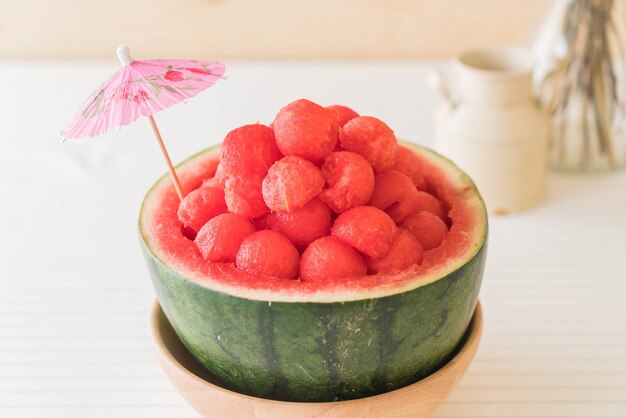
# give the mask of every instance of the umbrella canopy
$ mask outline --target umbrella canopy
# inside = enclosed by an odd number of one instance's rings
[[[132,60],[127,46],[122,45],[117,50],[117,55],[123,67],[91,94],[79,109],[70,123],[62,132],[63,139],[98,136],[114,128],[119,128],[135,121],[141,116],[148,117],[165,157],[180,198],[185,197],[152,115],[157,112],[194,96],[213,85],[223,76],[225,68],[222,63],[210,61],[176,60]]]

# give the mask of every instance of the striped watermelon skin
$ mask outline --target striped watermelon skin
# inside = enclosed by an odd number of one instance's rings
[[[142,244],[153,284],[163,310],[185,346],[225,386],[242,393],[270,399],[297,401],[327,401],[351,399],[382,393],[408,385],[430,374],[445,363],[460,342],[469,323],[476,305],[485,263],[486,240],[471,259],[455,271],[436,281],[403,293],[377,298],[343,302],[271,302],[237,297],[196,284],[164,265],[154,257],[142,239]]]

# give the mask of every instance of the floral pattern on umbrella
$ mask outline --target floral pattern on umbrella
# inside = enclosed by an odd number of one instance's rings
[[[174,186],[180,199],[184,198],[185,192],[179,180],[153,116],[157,112],[192,97],[211,86],[223,76],[225,69],[223,63],[208,61],[180,60],[148,60],[136,61],[131,59],[128,47],[121,45],[116,52],[122,65],[121,69],[94,91],[79,109],[70,123],[61,133],[65,139],[96,136],[104,133],[113,128],[120,128],[135,121],[142,115],[148,118],[171,175]]]
[[[224,65],[218,62],[169,60],[144,60],[142,61],[133,61],[128,65],[124,66],[93,93],[79,109],[71,123],[63,130],[62,135],[67,139],[99,135],[113,128],[119,128],[133,122],[141,116],[149,116],[170,106],[192,97],[211,86],[224,75]]]

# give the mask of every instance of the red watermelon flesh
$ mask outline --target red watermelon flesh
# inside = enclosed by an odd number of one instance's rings
[[[251,219],[264,215],[270,211],[265,203],[262,192],[263,175],[251,173],[249,174],[231,176],[226,179],[225,186],[225,201],[229,211]]]
[[[224,190],[211,187],[202,187],[189,193],[180,203],[177,213],[178,217],[182,224],[183,228],[189,231],[190,234],[194,236],[207,221],[216,216],[227,211],[224,195]]]
[[[237,128],[228,133],[224,140],[221,150],[221,156],[214,182],[224,183],[225,199],[229,211],[248,218],[257,217],[269,212],[262,195],[262,182],[270,167],[282,157],[276,145],[273,129],[261,124],[251,124]]]
[[[444,240],[448,231],[448,227],[438,216],[426,211],[419,211],[410,215],[402,222],[401,226],[411,232],[419,241],[425,251],[438,247]]]
[[[221,178],[216,175],[216,176],[210,178],[203,181],[201,187],[209,187],[218,188],[224,190],[225,186],[225,179]]]
[[[315,240],[324,236],[330,234],[331,220],[331,209],[323,202],[318,198],[314,198],[301,208],[295,209],[290,212],[275,212],[267,215],[255,221],[255,225],[260,229],[270,229],[279,232],[285,236],[298,246],[306,246]]]
[[[217,176],[227,179],[231,177],[243,177],[255,174],[260,176],[264,176],[272,165],[282,157],[276,143],[273,130],[265,125],[259,124],[253,124],[243,126],[235,129],[228,133],[224,140],[221,151],[221,157]]]
[[[396,223],[400,222],[411,213],[415,211],[416,201],[418,197],[418,192],[410,178],[398,171],[390,170],[376,176],[374,191],[368,204],[385,211]]]
[[[199,231],[194,241],[200,252],[206,260],[216,262],[234,262],[238,251],[243,240],[256,231],[255,227],[248,219],[233,213],[224,213],[209,220]]]
[[[431,213],[437,216],[445,222],[447,219],[445,212],[441,203],[436,197],[429,193],[421,191],[418,191],[413,204],[413,209],[415,212],[420,211],[426,211]]]
[[[256,276],[237,269],[233,262],[206,262],[194,243],[182,234],[177,212],[180,202],[171,183],[165,177],[154,189],[149,200],[145,203],[144,230],[151,231],[147,237],[151,246],[157,250],[168,263],[201,282],[207,280],[226,287],[254,292],[265,292],[285,294],[326,294],[351,289],[355,291],[378,288],[382,286],[402,286],[405,280],[433,274],[449,261],[455,259],[466,252],[470,243],[474,240],[481,213],[475,200],[465,197],[472,195],[472,188],[465,184],[465,177],[455,178],[453,170],[431,153],[416,147],[412,149],[418,159],[428,182],[449,210],[450,227],[443,242],[437,247],[425,252],[421,263],[412,266],[397,274],[377,274],[366,280],[359,278],[332,278],[321,281],[279,280],[274,277],[260,275]],[[202,180],[213,178],[219,161],[219,149],[201,154],[187,162],[179,174],[186,190],[201,186]]]
[[[254,276],[266,276],[287,279],[294,279],[297,277],[299,268],[299,253],[293,244],[284,236],[277,232],[269,230],[263,230],[255,232],[244,239],[241,244],[236,256],[236,264],[237,268]]]
[[[347,278],[356,278],[364,276],[367,272],[367,267],[363,258],[353,247],[345,243],[333,236],[325,236],[313,242],[308,246],[302,255],[300,262],[300,280],[304,282],[324,282],[329,280],[333,280]]]
[[[427,186],[425,177],[419,160],[411,150],[403,146],[398,146],[396,161],[393,169],[402,173],[411,179],[415,186],[419,190],[425,190]]]
[[[225,183],[226,177],[223,171],[223,165],[218,163],[214,176],[207,179],[203,180],[201,187],[213,187],[223,189],[225,188]]]
[[[339,140],[342,148],[348,151],[356,152],[364,157],[372,166],[376,173],[380,173],[390,169],[395,165],[397,150],[397,140],[391,128],[379,119],[369,116],[361,116],[348,121],[339,131]]]
[[[393,220],[384,212],[377,208],[370,206],[360,206],[351,209],[339,215],[335,221],[331,230],[331,234],[346,243],[368,256],[374,258],[378,258],[384,256],[389,250],[397,231],[397,227]]]
[[[377,258],[367,258],[368,271],[373,274],[381,273],[384,274],[395,274],[409,267],[414,264],[420,264],[423,254],[423,247],[414,235],[410,232],[402,228],[398,228],[397,232],[388,252],[383,257]]]
[[[372,168],[366,159],[358,154],[351,152],[343,151],[341,152],[333,152],[327,156],[321,170],[321,172],[327,184],[327,188],[320,193],[320,198],[330,206],[335,213],[341,213],[353,207],[366,205],[372,195],[374,188],[374,176]]]
[[[306,100],[299,100],[282,108],[271,127],[259,124],[247,125],[230,132],[226,137],[218,159],[208,154],[197,157],[180,174],[186,190],[193,190],[174,211],[174,220],[167,215],[176,201],[168,188],[160,189],[151,213],[156,226],[151,234],[168,256],[186,271],[232,286],[244,286],[251,289],[295,289],[306,292],[332,288],[333,283],[362,288],[396,282],[391,276],[419,275],[436,269],[462,251],[472,227],[471,216],[478,206],[467,205],[463,197],[464,178],[455,179],[458,169],[441,158],[419,148],[398,145],[392,130],[384,122],[372,117],[361,117],[350,109],[340,106],[325,108]],[[347,151],[331,152],[336,143],[331,139],[339,123],[344,124],[338,134]],[[187,244],[196,234],[200,231],[191,247]],[[177,226],[175,233],[168,228]]]
[[[349,121],[355,118],[361,116],[352,109],[346,106],[340,105],[332,105],[325,108],[331,110],[337,114],[338,118],[338,123],[339,127],[343,126]]]
[[[310,162],[302,158],[295,156],[287,156],[276,162],[269,170],[262,183],[262,192],[265,203],[272,211],[278,211],[289,212],[295,209],[303,207],[307,203],[318,195],[322,190],[324,186],[324,180],[320,171],[317,167]]]
[[[299,99],[280,109],[272,124],[278,148],[284,155],[295,155],[317,164],[322,163],[327,154],[333,151],[337,142],[338,116],[334,111],[326,109],[306,99]]]

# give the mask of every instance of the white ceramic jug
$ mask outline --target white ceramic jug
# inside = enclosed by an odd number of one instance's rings
[[[505,214],[523,210],[536,205],[545,196],[549,116],[540,110],[532,95],[532,55],[522,48],[510,46],[499,46],[464,53],[453,60],[454,80],[457,87],[453,89],[440,75],[437,81],[447,102],[436,116],[436,149],[455,162],[473,178],[485,200],[488,210],[495,214]]]

